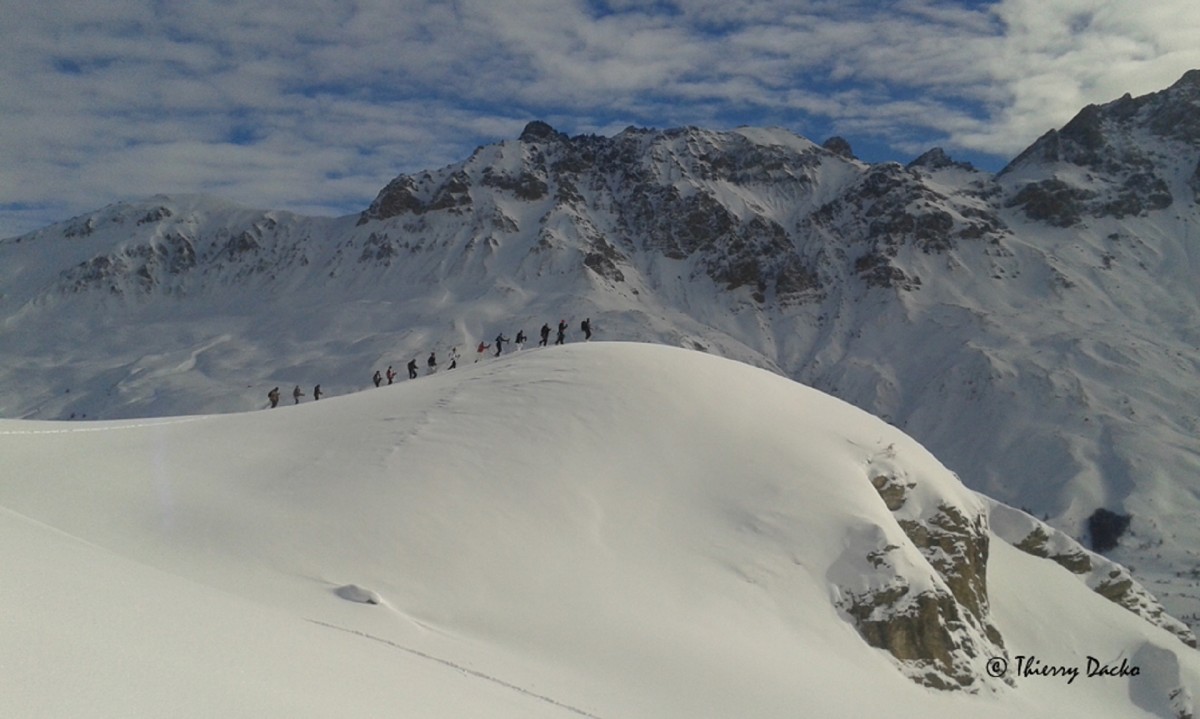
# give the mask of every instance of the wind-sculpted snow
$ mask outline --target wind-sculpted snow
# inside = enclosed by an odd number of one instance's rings
[[[700,353],[649,345],[606,343],[530,350],[394,386],[294,407],[172,420],[77,424],[1,420],[0,545],[6,567],[0,660],[13,682],[0,697],[0,713],[15,716],[295,716],[362,715],[534,717],[856,716],[1131,717],[1185,704],[1200,682],[1200,658],[1170,635],[1092,592],[1052,561],[1017,551],[986,529],[986,504],[913,439],[843,402],[768,372]],[[1061,664],[1085,657],[1136,657],[1136,673],[1066,683],[1061,678],[996,670],[1033,655]],[[877,599],[906,593],[904,602],[862,604],[866,589]]]

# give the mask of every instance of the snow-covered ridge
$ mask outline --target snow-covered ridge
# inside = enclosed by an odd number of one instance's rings
[[[112,418],[240,411],[262,406],[268,388],[320,385],[333,396],[362,390],[375,370],[478,343],[567,320],[575,342],[580,320],[591,316],[599,337],[697,348],[775,371],[840,397],[917,436],[972,487],[1047,519],[1050,525],[1087,544],[1087,519],[1100,508],[1133,518],[1114,555],[1189,623],[1200,617],[1200,593],[1193,576],[1200,533],[1192,518],[1199,510],[1200,355],[1199,230],[1193,182],[1200,156],[1194,133],[1163,130],[1172,116],[1184,130],[1196,99],[1191,75],[1164,92],[1089,109],[1059,134],[1056,159],[1038,149],[995,178],[934,152],[909,165],[865,165],[836,142],[824,148],[780,130],[630,129],[613,137],[569,137],[542,122],[446,168],[399,177],[359,216],[330,219],[238,208],[211,198],[165,197],[120,204],[0,245],[0,416],[37,419]]]
[[[921,446],[895,428],[836,399],[767,372],[700,353],[649,345],[601,343],[523,352],[394,386],[276,410],[155,420],[73,423],[0,420],[0,442],[10,474],[0,486],[0,533],[9,572],[0,587],[5,637],[0,661],[17,671],[0,711],[14,715],[325,716],[332,712],[372,715],[534,717],[854,716],[1105,717],[1161,717],[1188,710],[1200,683],[1200,656],[1167,633],[1092,592],[1060,565],[1015,549],[987,528],[987,505]],[[1066,679],[1017,672],[1018,661],[1032,656],[1065,668],[1133,660],[1137,675]],[[982,559],[968,575],[947,571],[969,554]],[[854,599],[876,597],[869,613]]]

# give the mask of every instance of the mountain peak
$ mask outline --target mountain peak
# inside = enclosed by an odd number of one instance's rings
[[[1008,206],[1021,206],[1032,220],[1054,218],[1051,222],[1067,228],[1080,222],[1084,216],[1121,218],[1146,215],[1149,211],[1165,209],[1178,201],[1193,202],[1200,189],[1200,167],[1197,163],[1200,146],[1200,69],[1186,72],[1175,84],[1165,90],[1136,97],[1127,94],[1108,103],[1088,105],[1060,129],[1047,132],[999,173],[1012,186]]]
[[[551,140],[556,139],[567,139],[566,135],[556,130],[546,122],[538,120],[534,120],[527,124],[518,139],[524,142],[534,142]]]
[[[942,147],[935,147],[924,153],[910,163],[907,168],[921,167],[932,170],[948,168],[953,167],[970,170],[976,169],[970,163],[955,161]]]
[[[1005,174],[1018,167],[1034,162],[1064,162],[1097,170],[1110,171],[1154,164],[1134,135],[1139,129],[1165,141],[1179,141],[1192,145],[1200,144],[1200,70],[1189,70],[1174,85],[1164,90],[1136,97],[1127,94],[1108,103],[1087,105],[1060,130],[1050,130],[1023,152],[999,174]],[[1176,154],[1167,150],[1166,155]]]
[[[822,145],[823,148],[843,158],[853,160],[857,159],[854,154],[850,143],[845,139],[839,136],[834,136],[827,139]]]
[[[1179,80],[1170,87],[1173,89],[1190,89],[1200,91],[1200,69],[1192,69],[1184,73]]]

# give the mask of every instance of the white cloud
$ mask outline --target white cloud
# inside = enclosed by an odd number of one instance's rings
[[[1051,127],[1060,126],[1084,105],[1162,89],[1200,63],[1200,6],[1193,1],[1044,0],[855,2],[564,0],[302,0],[286,3],[210,0],[166,4],[143,0],[82,4],[57,0],[11,0],[0,30],[0,106],[6,109],[0,134],[0,236],[147,191],[229,191],[248,204],[356,212],[395,174],[463,159],[475,145],[514,136],[527,119],[546,118],[569,132],[608,132],[626,126],[777,124],[890,145],[901,161],[933,144],[1009,158]]]

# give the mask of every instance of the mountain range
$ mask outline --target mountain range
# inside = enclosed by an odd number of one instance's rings
[[[118,203],[0,244],[0,416],[23,419],[86,420],[239,412],[263,408],[269,388],[320,385],[331,397],[366,389],[374,371],[456,349],[471,363],[477,345],[565,321],[575,343],[581,319],[590,318],[598,340],[625,340],[681,346],[764,368],[843,399],[913,435],[970,486],[1123,563],[1177,616],[1194,626],[1200,619],[1200,382],[1200,239],[1200,70],[1160,92],[1086,108],[1064,128],[1049,131],[996,175],[978,170],[935,148],[907,165],[861,163],[847,141],[835,137],[819,145],[780,128],[626,130],[612,137],[569,136],[542,122],[530,122],[518,138],[479,148],[467,159],[444,168],[397,177],[358,215],[328,219],[246,208],[213,197],[169,195]]]

